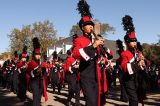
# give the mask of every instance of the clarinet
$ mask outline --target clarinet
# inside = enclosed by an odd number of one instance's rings
[[[136,46],[134,49],[135,54],[134,52],[134,56],[136,60],[137,63],[140,59],[139,58],[140,55]]]
[[[146,68],[145,61],[143,60],[146,60],[139,57],[141,56],[137,47],[134,48],[135,52],[135,58],[137,63],[140,63],[138,62],[143,61],[144,64],[141,66],[140,66],[142,70]]]
[[[100,51],[102,54],[103,55],[105,56],[108,57],[108,53],[106,51],[105,47],[103,45],[99,45],[100,48]],[[95,33],[93,30],[91,31],[91,36],[93,36],[95,39],[98,39],[97,35]],[[102,37],[102,36],[101,36]],[[103,38],[102,39],[103,39]]]

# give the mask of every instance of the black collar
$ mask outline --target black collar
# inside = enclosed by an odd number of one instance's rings
[[[85,35],[87,34],[83,34],[84,36],[85,37],[89,39],[91,41],[92,41],[92,37],[91,34]]]

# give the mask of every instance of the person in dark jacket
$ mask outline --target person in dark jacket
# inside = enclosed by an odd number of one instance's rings
[[[53,89],[53,93],[55,93],[55,89],[57,86],[58,90],[58,94],[62,93],[61,92],[61,88],[60,77],[61,79],[60,68],[59,59],[56,51],[54,52],[53,53],[53,59],[52,60],[53,64],[52,62],[53,65],[50,72],[51,84]]]
[[[23,51],[23,52],[20,57],[21,60],[20,61],[17,65],[18,70],[19,74],[18,77],[19,81],[18,88],[18,97],[19,97],[21,101],[25,101],[26,99],[27,84],[27,77],[26,79],[27,70],[26,70],[28,66],[27,57],[27,46],[24,46]]]
[[[138,73],[143,70],[145,66],[144,65],[144,57],[142,53],[138,50],[137,49],[137,40],[135,32],[134,27],[132,20],[132,16],[131,18],[129,15],[125,15],[127,16],[123,17],[122,22],[124,26],[124,30],[126,30],[126,36],[125,34],[124,38],[127,48],[127,50],[121,53],[121,65],[122,69],[124,72],[124,86],[126,90],[129,100],[129,106],[138,106],[139,98],[140,97],[138,89],[139,87],[138,82]],[[144,106],[143,101],[140,101],[142,104]]]
[[[101,74],[101,68],[99,64],[102,61],[100,60],[105,60],[107,59],[103,59],[107,57],[103,56],[100,58],[101,56],[99,55],[101,51],[100,49],[100,45],[104,46],[104,39],[100,36],[94,36],[95,34],[94,32],[93,34],[94,24],[91,18],[92,18],[91,14],[89,10],[89,7],[86,1],[84,0],[80,0],[78,4],[78,9],[81,14],[82,17],[80,21],[79,22],[79,26],[83,33],[84,34],[80,36],[74,40],[73,45],[73,54],[72,54],[74,58],[80,61],[79,72],[80,70],[80,85],[82,88],[87,106],[99,106],[104,105],[105,101],[105,97],[104,95],[106,91],[107,93],[108,87],[107,89],[106,74]],[[101,79],[105,78],[104,79],[104,80]]]
[[[117,52],[119,56],[119,57],[116,61],[116,69],[118,70],[118,74],[121,88],[121,91],[120,100],[124,102],[128,102],[128,96],[124,87],[124,80],[123,82],[124,78],[123,75],[124,77],[124,71],[122,70],[121,63],[122,60],[121,55],[126,49],[126,45],[124,44],[125,43],[120,40],[116,40],[117,47],[118,49],[117,48]]]
[[[79,103],[80,99],[80,90],[79,79],[76,77],[78,77],[79,61],[74,59],[71,54],[72,54],[70,50],[67,50],[67,56],[68,54],[65,65],[67,67],[64,69],[66,73],[68,76],[68,82],[67,80],[68,84],[69,91],[68,98],[68,106],[71,106],[71,100],[74,96],[74,94],[75,92],[76,106],[80,106],[80,101]]]
[[[34,50],[32,55],[32,59],[28,64],[27,70],[30,74],[30,85],[33,95],[33,106],[40,106],[41,99],[42,93],[45,98],[45,101],[49,100],[48,99],[46,92],[46,88],[45,90],[46,85],[44,80],[45,80],[42,76],[42,69],[41,60],[40,45],[39,39],[36,37],[32,39]]]

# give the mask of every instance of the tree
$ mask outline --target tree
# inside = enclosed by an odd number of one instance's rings
[[[56,35],[56,30],[54,28],[53,24],[48,21],[44,21],[43,23],[41,22],[37,22],[33,24],[33,29],[32,31],[33,35],[39,38],[41,45],[41,50],[43,54],[46,54],[47,50],[48,46],[49,47],[57,40]]]
[[[16,28],[15,28],[12,30],[10,35],[7,36],[10,38],[10,48],[12,53],[16,50],[20,52],[22,52],[23,45],[25,40],[27,37],[25,37],[30,35],[26,34],[26,31],[28,28],[26,28],[30,26],[24,26],[22,30],[20,30]],[[30,30],[27,31],[28,32],[29,31],[30,33]]]
[[[159,62],[157,61],[160,60],[160,54],[159,56],[160,52],[160,46],[159,46],[156,44],[149,45],[147,44],[143,44],[143,51],[145,58],[155,62],[155,63]]]
[[[73,25],[70,31],[70,34],[69,35],[71,36],[75,34],[80,35],[82,34],[82,32],[78,24],[74,25]]]
[[[108,32],[109,34],[111,31],[114,35],[115,30],[116,29],[108,24],[104,23],[105,24],[101,23],[100,24],[100,34],[106,36]]]
[[[21,53],[24,45],[26,45],[28,47],[28,51],[32,51],[33,50],[32,45],[32,41],[33,37],[38,37],[40,41],[41,45],[41,52],[45,54],[46,54],[47,48],[49,47],[57,40],[56,35],[56,30],[54,28],[53,24],[47,20],[48,21],[40,22],[36,22],[31,25],[24,25],[22,29],[21,30],[16,28],[14,28],[8,36],[10,40],[10,49],[12,54],[15,52],[13,51],[17,51]]]
[[[109,34],[111,31],[114,35],[115,29],[115,28],[106,23],[100,23],[96,18],[94,21],[95,24],[100,24],[100,33],[102,36],[106,36],[108,32]],[[81,29],[80,29],[78,24],[74,25],[73,25],[70,31],[70,36],[75,35],[73,34],[78,34],[78,35],[82,34]]]
[[[160,34],[157,35],[159,39],[158,38],[158,43],[156,44],[160,45]]]
[[[151,48],[151,45],[145,44],[143,44],[143,51],[145,58],[150,59],[151,56],[152,58],[153,52]]]
[[[6,60],[10,58],[10,52],[4,52],[0,54],[0,60],[3,59],[1,60]]]

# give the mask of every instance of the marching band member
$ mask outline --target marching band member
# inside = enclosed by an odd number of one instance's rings
[[[143,59],[144,57],[142,53],[143,52],[137,51],[137,40],[136,36],[132,19],[133,18],[128,15],[127,14],[124,18],[123,16],[122,22],[124,26],[124,30],[126,31],[126,36],[125,34],[124,38],[127,48],[127,50],[121,53],[121,65],[122,69],[124,72],[124,86],[126,90],[129,100],[129,106],[138,106],[138,104],[139,94],[137,93],[138,83],[137,78],[139,69],[140,70],[141,70],[144,64],[144,60]],[[143,106],[143,103],[142,104]]]
[[[104,73],[102,76],[101,71],[101,69],[99,63],[98,63],[100,59],[99,55],[101,50],[100,48],[100,44],[102,47],[104,44],[104,40],[100,35],[97,40],[97,38],[93,38],[92,34],[93,32],[94,24],[92,20],[90,19],[92,18],[91,14],[89,10],[89,7],[86,1],[84,0],[80,0],[78,4],[78,9],[81,14],[82,17],[80,21],[79,22],[79,26],[83,33],[83,35],[75,39],[73,44],[73,56],[74,58],[79,60],[80,62],[79,70],[80,72],[80,84],[82,88],[87,106],[100,106],[104,105],[105,101],[104,102],[105,98],[104,94],[106,93],[108,89],[106,80],[103,80],[102,82],[102,78],[106,79],[106,75]]]
[[[33,37],[33,41],[32,39],[34,50],[32,55],[32,59],[29,63],[28,66],[27,71],[29,71],[31,79],[30,77],[30,85],[33,95],[33,106],[40,106],[40,103],[42,94],[44,95],[45,99],[46,102],[48,99],[46,91],[46,89],[44,89],[46,85],[45,85],[44,81],[45,82],[42,78],[42,73],[41,60],[40,45],[39,40],[36,36],[34,39]]]
[[[55,92],[55,88],[57,85],[58,89],[58,94],[60,94],[61,89],[61,87],[60,78],[61,80],[60,67],[59,63],[58,59],[59,61],[58,56],[56,50],[53,54],[53,61],[52,59],[53,64],[52,62],[53,66],[51,69],[50,74],[51,80],[51,84],[53,89],[53,93]]]
[[[116,40],[117,48],[118,48],[117,52],[119,56],[119,57],[116,61],[116,68],[118,71],[119,78],[121,89],[121,91],[120,100],[126,102],[128,101],[128,97],[125,89],[124,86],[123,81],[124,83],[123,79],[124,81],[123,74],[124,76],[124,71],[122,69],[121,64],[122,58],[121,60],[121,55],[126,49],[126,45],[124,44],[125,43],[120,40]]]
[[[19,81],[18,88],[18,94],[17,94],[21,101],[25,101],[26,97],[27,83],[27,77],[26,79],[27,70],[26,70],[28,66],[27,57],[27,46],[24,46],[23,51],[23,52],[20,57],[20,61],[17,65],[17,69],[19,73],[18,77]]]
[[[68,79],[68,86],[69,90],[68,99],[67,98],[68,102],[68,106],[71,106],[71,100],[73,97],[75,92],[76,106],[80,106],[80,101],[79,103],[80,99],[80,89],[79,80],[77,79],[78,75],[79,64],[78,60],[75,60],[72,56],[72,54],[70,50],[67,50],[67,54],[66,65],[65,63],[66,67],[65,72],[66,72]]]

